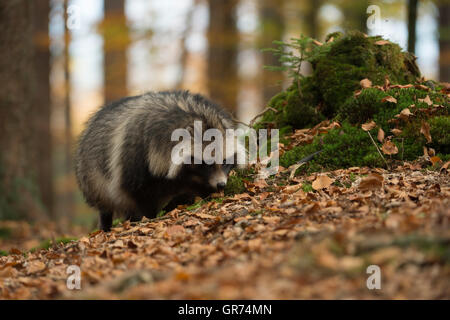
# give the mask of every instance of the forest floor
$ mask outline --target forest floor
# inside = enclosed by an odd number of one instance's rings
[[[108,233],[97,231],[65,244],[53,244],[46,248],[23,254],[23,249],[12,248],[7,255],[0,257],[0,299],[118,299],[333,299],[411,298],[429,299],[450,299],[450,181],[447,164],[435,171],[424,169],[417,163],[405,163],[392,169],[353,168],[290,178],[288,169],[271,179],[247,182],[247,192],[181,209],[175,209],[163,217],[136,223],[123,222]],[[71,265],[81,266],[81,290],[69,290],[67,286],[67,268]],[[379,266],[381,276],[381,289],[368,289],[367,280],[371,275],[366,271],[369,265]]]

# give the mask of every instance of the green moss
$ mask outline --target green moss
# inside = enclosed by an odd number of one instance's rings
[[[380,37],[366,37],[363,33],[354,32],[340,38],[332,42],[329,53],[315,62],[313,77],[319,92],[323,100],[323,113],[328,117],[334,117],[337,111],[347,98],[353,95],[354,91],[360,88],[360,80],[367,78],[371,80],[374,85],[382,85],[387,75],[392,83],[403,84],[415,82],[420,75],[412,57],[408,54],[401,51],[401,49],[397,44],[389,43],[381,46],[374,43],[383,39]]]
[[[413,160],[422,155],[424,146],[433,147],[442,160],[448,159],[450,141],[449,98],[441,92],[441,86],[432,80],[421,84],[429,87],[394,88],[384,91],[374,87],[361,90],[360,94],[355,96],[355,91],[361,89],[360,81],[367,77],[374,85],[382,86],[387,76],[391,84],[418,84],[420,73],[413,55],[405,52],[396,44],[384,41],[380,36],[369,37],[359,32],[351,32],[347,34],[336,33],[328,35],[327,39],[333,37],[333,41],[325,43],[321,46],[304,47],[284,44],[291,49],[303,50],[298,56],[306,55],[313,68],[312,74],[307,77],[295,74],[293,67],[299,65],[295,55],[284,55],[277,51],[283,58],[282,62],[290,62],[288,71],[293,81],[291,86],[271,99],[268,105],[278,111],[268,111],[254,128],[273,127],[283,128],[280,132],[281,142],[285,144],[290,142],[283,136],[294,129],[309,127],[326,118],[336,120],[342,124],[342,128],[333,129],[329,133],[316,137],[311,144],[296,147],[282,155],[280,165],[287,167],[323,148],[323,151],[306,164],[300,167],[297,172],[307,172],[356,166],[385,166],[384,161],[366,132],[361,129],[361,124],[373,119],[378,126],[370,132],[376,141],[378,128],[382,128],[386,136],[391,136],[393,142],[399,150],[398,154],[385,157],[389,160]],[[432,142],[428,143],[421,131],[422,122],[427,122],[430,126]],[[409,108],[413,116],[406,118],[397,117],[404,108]],[[428,95],[433,103],[432,107],[422,101]],[[388,96],[394,97],[397,102],[381,101]],[[393,136],[392,129],[399,129],[403,131],[397,136]],[[308,43],[302,37],[297,43]]]
[[[342,168],[356,166],[383,166],[384,164],[375,147],[372,143],[367,133],[361,129],[351,125],[347,122],[344,122],[341,128],[332,129],[329,133],[316,137],[310,145],[296,147],[286,152],[280,159],[280,165],[287,167],[294,164],[303,158],[319,150],[324,150],[315,156],[311,161],[299,168],[300,172],[305,171],[307,172],[318,171],[322,169],[332,170]]]
[[[303,183],[302,184],[302,190],[305,192],[312,192],[315,190],[312,188],[312,184],[307,182]]]
[[[0,227],[0,239],[6,239],[11,237],[12,231],[10,228],[4,227]]]
[[[207,199],[202,199],[187,207],[186,206],[186,210],[190,211],[195,210],[199,208],[205,204],[209,202],[223,203],[224,198],[214,198],[209,200]]]
[[[253,169],[249,168],[245,168],[247,169],[235,169],[233,170],[233,174],[229,175],[226,187],[225,186],[224,194],[228,196],[230,195],[239,194],[245,192],[246,190],[244,179],[249,180],[253,179],[251,177],[253,173]]]
[[[37,250],[41,250],[42,249],[47,250],[55,244],[66,244],[77,240],[77,238],[58,238],[54,241],[49,239],[42,242],[41,242],[39,246],[30,250],[30,252],[33,252]]]
[[[9,253],[3,250],[0,250],[0,256],[7,256],[8,254]]]
[[[390,42],[383,45],[376,45],[377,41],[383,40],[380,36],[368,37],[359,32],[351,32],[345,35],[334,33],[328,36],[327,39],[333,37],[333,41],[319,46],[309,47],[309,51],[299,52],[297,56],[308,55],[313,68],[312,76],[305,77],[294,77],[292,85],[286,90],[273,97],[268,104],[279,112],[267,112],[259,123],[261,127],[270,122],[279,128],[289,124],[294,128],[302,128],[314,125],[325,118],[334,118],[338,111],[348,98],[352,96],[355,90],[360,89],[360,80],[367,78],[371,80],[374,85],[382,85],[387,75],[392,83],[400,84],[413,83],[419,77],[420,73],[411,54],[402,51],[398,45]],[[291,62],[295,57],[290,56],[284,59]]]
[[[266,112],[259,123],[261,125],[257,128],[265,127],[263,126],[268,123],[273,123],[280,128],[286,127],[293,128],[299,128],[311,126],[319,122],[325,118],[315,106],[316,106],[315,92],[311,78],[305,78],[300,85],[302,95],[299,94],[298,85],[294,84],[289,88],[273,97],[269,102],[268,106],[274,109],[278,110],[278,112],[270,111]]]
[[[433,147],[438,153],[448,154],[450,151],[450,139],[448,133],[450,129],[450,123],[449,116],[450,104],[444,94],[434,91],[419,90],[414,88],[402,89],[392,89],[385,92],[375,88],[363,89],[359,96],[349,98],[341,108],[337,117],[338,120],[346,120],[353,124],[357,125],[373,119],[379,127],[381,127],[387,135],[391,134],[391,130],[395,128],[403,130],[402,132],[395,140],[402,144],[400,149],[404,160],[412,160],[423,154],[423,146]],[[432,139],[432,144],[427,144],[426,138],[420,131],[422,124],[425,120],[430,126],[430,132]],[[397,115],[405,108],[409,108],[414,115],[406,119],[397,119]],[[428,95],[433,103],[442,107],[431,107],[418,99],[423,99]],[[392,96],[398,101],[396,103],[386,101],[381,103],[383,98],[388,96]],[[432,108],[432,113],[428,112]]]
[[[447,114],[449,106],[448,100],[443,93],[432,91],[428,91],[412,88],[402,89],[396,88],[384,91],[374,88],[363,89],[357,97],[353,97],[348,98],[338,111],[337,120],[347,120],[353,124],[360,124],[372,119],[379,125],[386,125],[388,121],[392,119],[404,109],[409,107],[411,112],[415,111],[411,108],[422,109],[426,109],[430,107],[424,102],[417,99],[423,99],[428,95],[433,102],[444,106],[445,107],[435,111],[435,115],[443,114]],[[412,120],[416,119],[423,120],[430,118],[429,114],[422,112],[418,112]],[[382,103],[382,99],[389,96],[395,97],[397,103],[386,101]]]
[[[444,155],[445,154],[450,155],[450,116],[446,115],[447,116],[441,116],[435,117],[430,119],[429,123],[430,127],[430,132],[432,139],[431,146],[436,150]]]
[[[112,227],[116,227],[121,224],[122,224],[123,220],[124,219],[118,218],[116,219],[114,219],[112,223]]]
[[[245,192],[246,188],[241,176],[233,175],[234,176],[229,176],[224,192],[225,195],[232,195],[241,193]]]

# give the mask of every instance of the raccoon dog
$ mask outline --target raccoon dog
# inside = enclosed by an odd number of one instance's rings
[[[214,128],[225,134],[226,129],[235,129],[235,124],[230,115],[218,106],[200,95],[194,95],[185,91],[150,93],[138,96],[128,97],[104,106],[89,119],[79,140],[76,156],[76,171],[77,181],[88,204],[99,210],[101,230],[109,231],[112,224],[113,214],[121,214],[132,221],[139,221],[143,216],[154,218],[173,198],[199,195],[203,197],[224,188],[227,181],[227,176],[233,165],[225,160],[211,164],[204,163],[174,164],[171,159],[172,149],[179,141],[171,141],[172,132],[179,128],[186,128],[190,133],[194,131],[194,121],[201,122],[202,130]]]

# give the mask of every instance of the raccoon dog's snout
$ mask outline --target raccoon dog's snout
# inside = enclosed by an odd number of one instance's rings
[[[224,171],[220,168],[210,176],[209,182],[210,186],[218,191],[220,191],[224,190],[227,183],[227,172]]]
[[[220,191],[224,190],[226,185],[226,182],[220,182],[218,183],[217,184],[217,189]]]
[[[174,165],[171,159],[171,151],[178,142],[170,140],[174,130],[181,128],[191,129],[195,121],[201,121],[203,130],[214,128],[220,130],[224,136],[227,129],[235,129],[235,123],[229,113],[204,97],[184,91],[148,93],[143,95],[125,98],[105,106],[96,112],[88,121],[85,129],[80,137],[75,161],[77,181],[88,204],[100,210],[100,227],[106,231],[111,228],[113,213],[120,213],[133,221],[139,220],[144,216],[152,218],[161,210],[174,198],[184,194],[206,196],[206,193],[225,189],[230,166],[222,164],[213,164],[207,168],[204,166]]]

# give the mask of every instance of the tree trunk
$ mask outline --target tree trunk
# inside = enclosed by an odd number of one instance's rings
[[[272,43],[275,40],[282,40],[284,33],[283,4],[284,0],[278,1],[276,2],[268,0],[264,0],[260,2],[261,32],[259,49],[274,47]],[[280,91],[279,84],[283,79],[283,74],[280,72],[275,72],[268,70],[262,70],[262,83],[264,103],[267,103],[274,95]],[[278,59],[279,58],[268,52],[264,52],[263,55],[263,66],[280,66]]]
[[[340,6],[343,12],[344,16],[344,21],[343,25],[346,30],[357,30],[362,32],[367,33],[367,21],[368,15],[366,11],[369,4],[368,0],[349,1],[345,0],[340,0],[341,4]]]
[[[445,82],[450,82],[450,25],[450,5],[449,1],[442,0],[438,3],[439,13],[439,45],[440,51],[439,64],[439,68],[440,76],[439,74],[440,81]]]
[[[416,31],[417,12],[418,0],[409,0],[408,3],[408,51],[412,53],[415,53]]]
[[[40,138],[36,133],[38,117],[36,117],[41,111],[41,106],[36,103],[37,92],[34,62],[33,28],[32,24],[36,1],[22,0],[0,1],[0,134],[0,218],[26,218],[32,220],[45,217],[40,202],[36,175],[40,168],[39,164],[38,147]]]
[[[236,0],[209,0],[209,14],[208,47],[208,85],[209,97],[229,110],[236,110],[238,102],[238,91],[239,87],[238,80],[237,61],[239,45],[239,37],[236,24],[236,16],[235,11],[238,1]]]
[[[125,14],[125,0],[104,0],[104,9],[105,15],[102,27],[101,26],[104,39],[104,94],[106,103],[119,99],[127,95],[127,61],[126,50],[129,42],[129,38]]]
[[[65,20],[64,29],[64,49],[63,53],[64,57],[64,80],[65,84],[64,101],[65,143],[64,147],[65,159],[65,173],[67,180],[73,173],[73,165],[72,132],[71,99],[70,101],[71,94],[70,63],[70,55],[69,51],[71,38],[70,32],[67,26],[68,16],[67,7],[68,9],[68,0],[64,0],[64,22]],[[64,199],[65,215],[69,220],[74,217],[74,190],[69,186],[65,191]]]
[[[320,41],[319,37],[319,33],[318,12],[320,8],[322,0],[309,0],[308,6],[308,11],[306,15],[306,20],[308,27],[309,32],[309,36]]]
[[[33,116],[36,118],[37,129],[36,134],[39,138],[37,146],[38,148],[38,164],[37,180],[42,201],[48,214],[52,217],[53,211],[52,157],[52,139],[50,123],[51,110],[50,97],[50,61],[49,38],[49,25],[50,3],[46,0],[40,0],[35,2],[35,9],[33,13],[34,43],[35,50],[34,53],[34,64],[36,72],[36,89],[37,93],[34,102],[39,108],[39,112]]]

